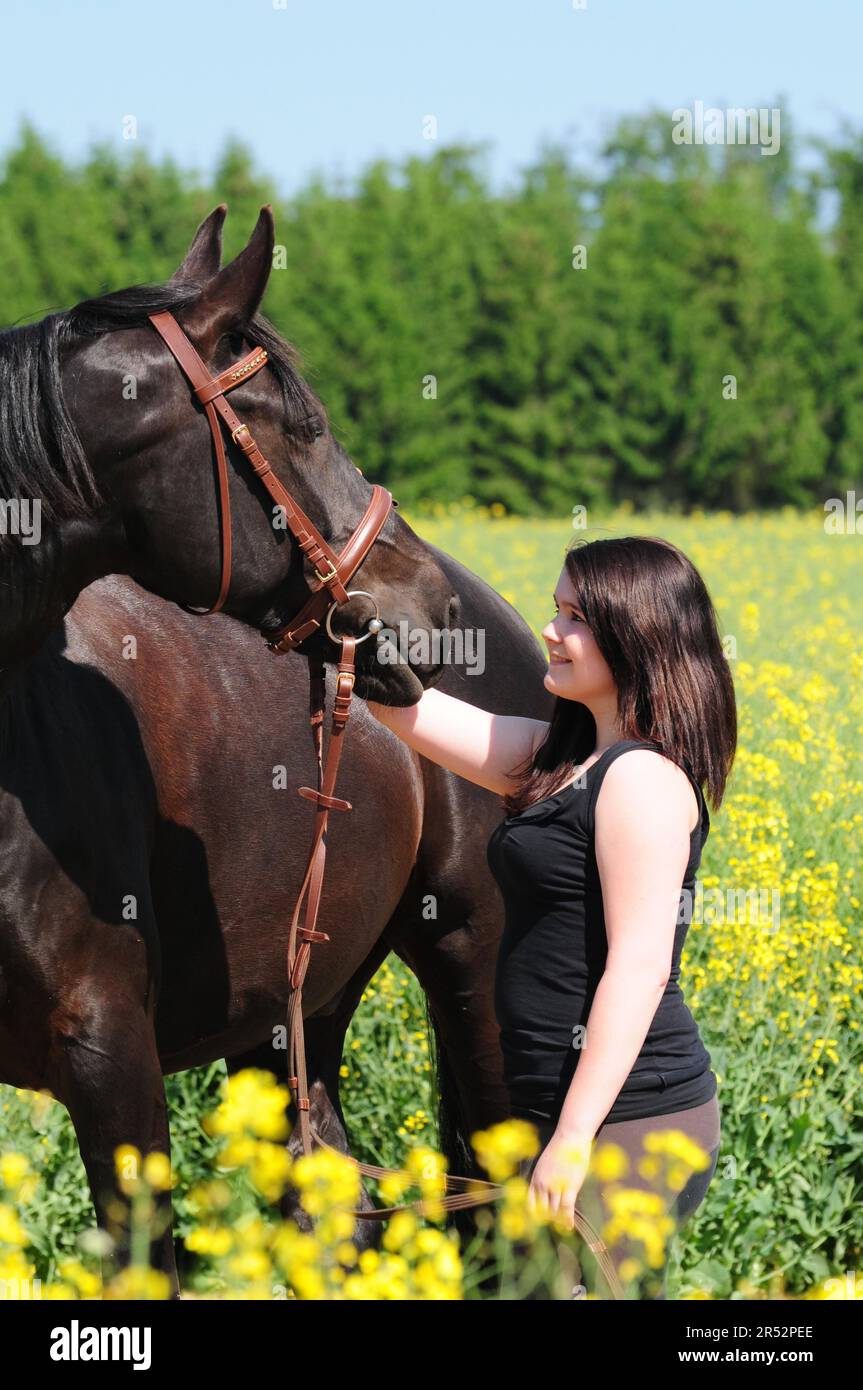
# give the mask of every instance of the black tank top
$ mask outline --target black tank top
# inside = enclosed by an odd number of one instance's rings
[[[495,1006],[513,1115],[529,1119],[557,1119],[582,1051],[579,1044],[605,964],[607,945],[601,888],[594,847],[594,813],[600,786],[611,763],[629,748],[656,748],[649,741],[628,739],[611,745],[575,782],[522,811],[505,817],[492,833],[487,850],[488,863],[505,899],[505,923],[496,964]],[[710,1067],[711,1060],[679,987],[680,960],[693,903],[697,871],[710,823],[703,792],[688,767],[684,767],[697,795],[702,815],[690,838],[690,854],[683,882],[669,980],[640,1052],[604,1123],[649,1117],[698,1106],[716,1094],[716,1078]]]

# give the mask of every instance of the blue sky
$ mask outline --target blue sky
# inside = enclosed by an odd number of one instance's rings
[[[123,117],[137,119],[137,145],[208,176],[228,136],[240,136],[253,150],[257,167],[288,195],[314,171],[349,180],[375,156],[427,155],[435,146],[423,137],[422,118],[434,114],[438,124],[438,146],[457,140],[491,142],[490,171],[499,184],[534,157],[543,138],[564,141],[587,161],[607,128],[622,114],[689,106],[698,100],[718,106],[771,106],[781,99],[783,119],[799,134],[836,135],[844,118],[863,129],[863,84],[860,79],[863,0],[726,0],[722,3],[681,4],[674,0],[589,0],[582,11],[569,0],[208,0],[150,0],[142,5],[96,0],[38,0],[9,7],[4,16],[4,67],[0,108],[0,151],[8,148],[24,115],[65,155],[78,158],[96,141],[111,140],[124,150]]]

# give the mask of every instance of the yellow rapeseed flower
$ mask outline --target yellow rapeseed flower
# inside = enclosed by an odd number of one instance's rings
[[[6,1203],[0,1203],[0,1242],[8,1245],[24,1247],[29,1244],[29,1239],[14,1209]]]
[[[132,1195],[139,1190],[142,1166],[142,1155],[135,1145],[127,1144],[116,1146],[114,1153],[115,1169],[120,1189],[128,1195]]]
[[[591,1170],[601,1183],[616,1181],[627,1174],[629,1167],[629,1161],[626,1152],[621,1146],[608,1141],[604,1141],[594,1149],[592,1159]]]
[[[102,1280],[98,1275],[89,1270],[77,1259],[67,1259],[58,1263],[58,1270],[62,1278],[75,1287],[81,1298],[87,1299],[99,1297],[102,1286]]]
[[[30,1172],[30,1168],[27,1158],[22,1154],[15,1152],[4,1152],[0,1157],[0,1183],[11,1191],[17,1190],[28,1176]]]
[[[538,1128],[529,1122],[512,1117],[483,1131],[477,1131],[471,1135],[471,1142],[479,1162],[489,1175],[491,1181],[501,1183],[515,1174],[523,1160],[535,1157],[540,1151]]]
[[[103,1289],[103,1298],[110,1300],[141,1300],[152,1301],[165,1300],[170,1297],[171,1287],[168,1276],[159,1271],[137,1266],[131,1266],[117,1274]]]
[[[144,1160],[143,1169],[144,1178],[151,1188],[157,1191],[167,1191],[172,1187],[173,1181],[170,1160],[166,1154],[154,1151],[148,1154]]]
[[[258,1068],[247,1068],[227,1078],[224,1087],[224,1098],[218,1107],[204,1122],[205,1131],[212,1135],[236,1137],[248,1134],[265,1139],[275,1140],[286,1139],[290,1131],[285,1111],[290,1099],[288,1089],[278,1084],[274,1074]]]
[[[269,1201],[275,1202],[282,1196],[285,1188],[289,1181],[293,1166],[293,1161],[285,1146],[258,1139],[248,1167],[249,1175],[257,1188]]]
[[[212,1224],[194,1228],[185,1238],[184,1242],[187,1248],[196,1253],[217,1257],[225,1256],[233,1247],[234,1243],[233,1231],[229,1227]]]

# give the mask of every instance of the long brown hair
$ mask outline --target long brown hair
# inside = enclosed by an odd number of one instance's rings
[[[656,742],[657,750],[689,768],[715,808],[720,805],[736,750],[737,720],[733,682],[719,636],[715,610],[701,575],[682,551],[668,541],[648,535],[575,542],[565,553],[565,566],[585,619],[614,679],[618,698],[618,721],[623,737]],[[596,725],[590,710],[580,702],[557,697],[546,737],[534,754],[511,772],[517,786],[503,801],[508,813],[520,812],[570,780],[596,747]]]

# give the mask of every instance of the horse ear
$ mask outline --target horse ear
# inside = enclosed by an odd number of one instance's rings
[[[182,263],[170,278],[169,283],[188,281],[204,283],[217,273],[220,267],[221,255],[222,230],[228,206],[220,203],[200,225]]]
[[[271,271],[275,236],[274,219],[271,205],[265,205],[261,210],[257,223],[248,244],[238,256],[207,281],[198,300],[181,313],[183,323],[196,342],[201,355],[206,357],[223,335],[236,325],[247,323],[256,313],[265,291]]]

